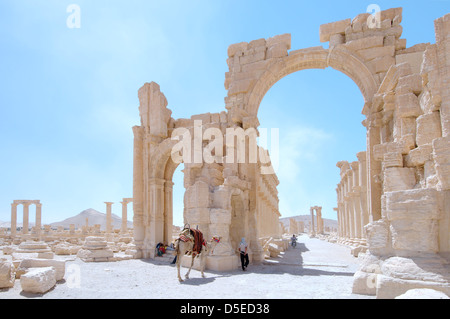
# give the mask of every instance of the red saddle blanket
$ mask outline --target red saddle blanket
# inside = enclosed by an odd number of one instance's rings
[[[196,254],[200,254],[201,252],[204,241],[202,232],[198,230],[194,229],[190,229],[191,234],[194,238],[194,243],[193,252]]]

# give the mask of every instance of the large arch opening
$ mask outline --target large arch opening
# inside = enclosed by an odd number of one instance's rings
[[[322,70],[312,69],[304,70],[287,75],[275,83],[264,96],[258,109],[258,118],[261,128],[279,128],[279,158],[280,163],[277,174],[280,183],[278,187],[281,218],[300,215],[309,215],[310,207],[318,205],[323,207],[322,217],[335,220],[337,216],[333,209],[336,205],[336,186],[340,181],[339,171],[336,167],[337,162],[343,160],[356,160],[356,153],[366,150],[366,128],[360,123],[366,118],[360,113],[365,101],[357,85],[347,75],[330,68]]]

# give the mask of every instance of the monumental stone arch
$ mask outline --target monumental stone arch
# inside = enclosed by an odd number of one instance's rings
[[[184,160],[184,221],[204,232],[207,237],[217,235],[222,237],[221,242],[207,259],[207,268],[219,271],[233,269],[237,266],[236,241],[241,237],[247,237],[252,263],[261,262],[264,257],[260,239],[265,236],[280,236],[277,176],[263,169],[269,161],[260,156],[256,162],[247,161],[251,143],[245,144],[246,161],[228,161],[229,152],[240,149],[234,142],[238,132],[258,132],[258,108],[264,96],[275,83],[289,74],[306,69],[323,69],[330,67],[347,75],[357,84],[364,98],[362,113],[366,118],[363,123],[367,130],[367,148],[358,153],[359,164],[340,162],[342,184],[337,188],[338,202],[339,236],[346,234],[362,236],[368,247],[360,271],[354,276],[354,293],[375,294],[379,297],[394,297],[411,288],[433,288],[450,294],[449,274],[450,234],[450,13],[435,21],[436,44],[424,43],[407,48],[406,40],[402,38],[402,8],[393,8],[374,14],[363,13],[353,18],[321,25],[319,30],[320,42],[329,42],[328,50],[321,46],[291,51],[291,34],[284,34],[270,38],[232,44],[228,49],[228,71],[225,75],[225,111],[195,115],[188,119],[173,119],[166,98],[156,83],[146,83],[139,91],[141,125],[134,127],[134,175],[133,179],[134,237],[139,257],[153,258],[157,242],[169,242],[171,234],[173,173],[178,165],[171,156],[180,139],[172,139],[179,128],[189,133],[181,139],[189,142],[195,152],[207,148],[211,141],[225,142],[223,148],[214,148],[214,161],[195,160],[195,153],[188,162]],[[266,154],[265,150],[257,145],[257,154]],[[356,195],[360,200],[348,201]],[[363,203],[357,208],[351,203]],[[352,237],[347,242],[357,242]]]

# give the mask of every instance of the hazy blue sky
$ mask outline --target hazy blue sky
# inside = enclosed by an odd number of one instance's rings
[[[292,50],[327,44],[319,43],[319,28],[321,24],[353,17],[366,11],[369,4],[378,4],[380,9],[403,6],[403,34],[408,46],[424,42],[435,42],[433,21],[449,12],[450,1],[236,1],[62,0],[0,0],[0,151],[0,221],[10,221],[10,205],[14,199],[40,199],[43,204],[43,223],[60,221],[90,207],[105,213],[105,201],[115,202],[112,212],[120,216],[122,197],[132,197],[133,125],[139,125],[137,90],[146,82],[156,81],[167,98],[174,118],[187,118],[194,114],[224,111],[224,75],[227,70],[227,49],[230,44],[288,33],[292,33]],[[297,72],[283,79],[270,89],[262,102],[259,113],[261,127],[280,129],[280,210],[283,216],[307,214],[311,205],[322,205],[324,218],[336,218],[332,208],[336,206],[336,185],[339,181],[339,170],[334,166],[338,160],[356,160],[355,153],[365,149],[365,128],[361,125],[363,98],[356,85],[345,75],[332,69]],[[182,224],[182,177],[179,166],[176,173],[174,194],[175,224]],[[81,8],[81,28],[69,29],[66,24],[68,5],[75,3]],[[129,220],[132,220],[132,205],[129,205]],[[29,220],[34,222],[34,208]]]

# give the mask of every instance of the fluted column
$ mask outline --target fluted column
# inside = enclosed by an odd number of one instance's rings
[[[22,234],[28,234],[29,232],[29,207],[30,203],[23,203],[23,225]]]
[[[111,211],[113,202],[105,202],[106,206],[107,204],[106,211],[106,232],[107,234],[111,234],[113,229],[112,228],[112,213]]]
[[[353,176],[352,199],[354,211],[355,227],[355,237],[359,242],[361,239],[361,232],[362,228],[361,213],[360,194],[359,177],[359,163],[357,162],[352,162],[351,164]]]
[[[369,214],[367,204],[367,173],[366,156],[366,152],[358,152],[357,156],[359,164],[359,177],[360,193],[360,197],[361,223],[362,225],[361,236],[364,240],[366,236],[364,230],[364,226],[369,223]]]
[[[311,220],[311,235],[314,236],[315,234],[314,216],[314,211],[313,207],[310,208]]]
[[[14,237],[16,236],[17,226],[17,203],[12,203],[11,206],[11,236]]]
[[[171,181],[165,181],[164,186],[164,243],[166,244],[170,244],[172,240],[173,224],[173,187],[174,183]]]
[[[37,236],[40,238],[41,233],[42,221],[42,205],[41,203],[37,203],[36,206],[36,214],[35,227]]]
[[[145,235],[144,216],[144,165],[144,156],[145,152],[144,147],[144,128],[141,126],[134,126],[133,129],[134,138],[133,159],[133,235],[138,252],[138,258],[142,257],[143,244]]]

